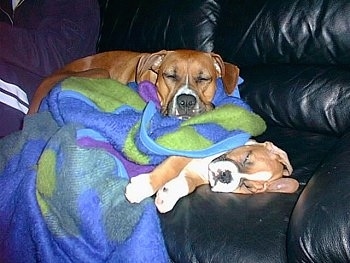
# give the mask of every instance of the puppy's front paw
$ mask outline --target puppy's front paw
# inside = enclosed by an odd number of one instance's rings
[[[155,201],[155,204],[157,208],[160,213],[165,213],[171,210],[172,210],[179,198],[174,190],[175,189],[169,189],[166,185],[160,189],[157,193]]]
[[[157,208],[160,213],[165,213],[173,209],[173,208],[179,199],[184,196],[188,194],[188,187],[186,181],[182,178],[175,178],[166,184],[160,189],[158,191],[156,195],[155,204]]]
[[[150,182],[150,174],[146,173],[147,174],[141,174],[131,178],[130,183],[126,186],[126,190],[125,195],[129,202],[134,203],[139,203],[146,198],[151,196],[154,194],[154,190]]]

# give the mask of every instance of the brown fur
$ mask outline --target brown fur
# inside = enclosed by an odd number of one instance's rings
[[[189,73],[191,77],[191,83],[198,92],[202,101],[205,105],[209,105],[213,97],[216,88],[215,81],[217,77],[222,77],[227,93],[232,93],[238,81],[239,70],[237,66],[228,63],[224,63],[220,56],[216,54],[190,50],[183,50],[167,51],[163,50],[155,53],[141,53],[125,51],[113,51],[101,53],[83,58],[72,62],[45,79],[39,86],[30,105],[29,114],[36,113],[42,100],[57,82],[71,76],[97,78],[111,78],[125,84],[129,82],[148,80],[156,85],[158,90],[158,95],[165,114],[166,114],[166,107],[175,89],[184,82],[183,78],[185,73]],[[203,82],[200,78],[200,74],[210,76],[210,81]],[[176,73],[176,79],[168,74],[163,74],[167,69]]]

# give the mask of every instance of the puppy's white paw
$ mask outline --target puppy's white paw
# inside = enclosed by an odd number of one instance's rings
[[[168,190],[170,189],[166,185],[160,189],[157,193],[155,201],[155,204],[157,208],[160,213],[165,213],[171,210],[172,210],[176,203],[180,198],[173,189]]]
[[[134,203],[139,203],[146,198],[151,196],[155,193],[150,182],[150,174],[146,173],[147,174],[141,174],[131,178],[130,183],[126,186],[126,190],[125,195],[129,202]]]
[[[184,196],[188,194],[188,186],[186,180],[182,177],[178,177],[174,179],[165,184],[161,189],[159,189],[156,195],[155,204],[157,208],[160,213],[165,213],[173,209],[173,208],[179,199]]]

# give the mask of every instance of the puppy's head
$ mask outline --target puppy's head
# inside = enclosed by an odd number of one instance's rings
[[[228,63],[224,63],[221,57],[218,54],[189,50],[164,51],[146,55],[140,58],[137,70],[137,82],[144,80],[148,80],[152,82],[157,86],[158,94],[163,114],[171,116],[177,116],[185,119],[198,114],[213,109],[212,101],[216,91],[216,82],[217,78],[222,77],[224,84],[227,93],[231,94],[237,84],[239,73],[239,69],[235,66]]]
[[[283,178],[283,176],[289,176],[293,170],[289,161],[287,154],[270,142],[260,143],[253,141],[249,141],[246,145],[237,148],[220,156],[212,161],[209,165],[209,182],[213,191],[222,192],[248,193],[271,192],[281,192],[290,193],[294,192],[298,189],[299,184],[295,179],[289,178]]]

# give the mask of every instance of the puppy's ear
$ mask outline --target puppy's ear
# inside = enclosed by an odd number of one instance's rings
[[[292,174],[293,170],[293,169],[290,163],[287,153],[273,144],[272,142],[268,142],[268,141],[263,143],[266,148],[273,154],[277,156],[277,160],[283,164],[284,165],[283,176],[289,176]]]
[[[279,178],[279,179],[269,182],[268,183],[267,187],[266,192],[270,192],[289,193],[293,193],[298,190],[299,186],[299,184],[297,180],[290,178]]]
[[[298,190],[299,186],[299,184],[297,180],[290,178],[281,178],[271,181],[258,181],[244,180],[243,182],[237,189],[233,191],[234,193],[247,194],[256,194],[266,192],[292,193],[293,193]]]
[[[222,78],[226,93],[231,94],[234,90],[238,82],[239,74],[239,68],[233,64],[229,63],[223,61],[220,55],[214,53],[210,53],[213,58],[215,62],[214,67],[215,65],[216,70],[218,73],[218,77]]]
[[[155,53],[142,55],[137,65],[136,72],[136,82],[138,83],[144,80],[148,80],[154,84],[156,82],[157,78],[157,73],[160,66],[163,60],[163,59],[168,52],[169,51],[163,50],[160,51]]]
[[[233,191],[233,193],[246,194],[255,194],[259,193],[266,192],[266,182],[261,181],[257,181],[245,180],[245,179],[241,181],[241,183],[238,188]]]

